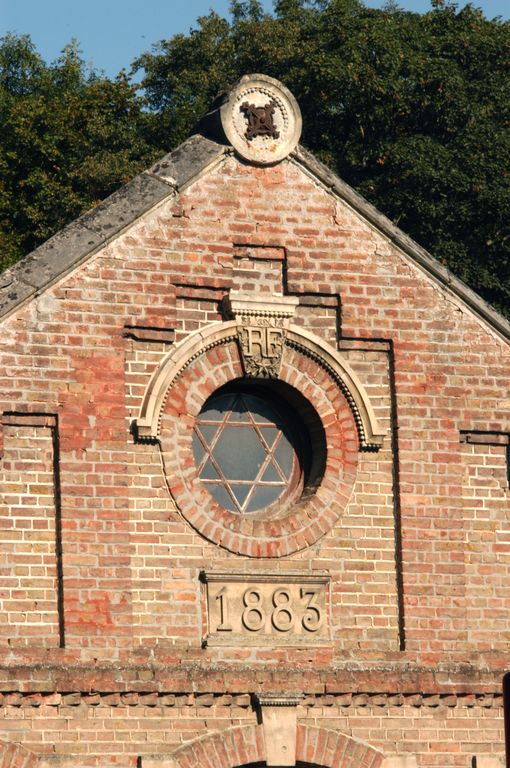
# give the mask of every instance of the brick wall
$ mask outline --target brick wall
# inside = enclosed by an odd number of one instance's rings
[[[1,735],[5,741],[15,736],[26,749],[45,757],[44,765],[55,765],[52,755],[58,755],[58,766],[105,765],[113,761],[136,766],[136,755],[149,759],[158,754],[161,766],[179,748],[198,735],[223,731],[227,741],[230,729],[240,726],[256,726],[257,720],[247,694],[117,694],[107,693],[71,694],[33,694],[25,696],[6,694],[0,704],[2,719]],[[298,720],[303,730],[318,728],[345,735],[387,755],[418,756],[420,766],[469,766],[478,754],[501,758],[502,724],[500,697],[429,695],[344,694],[324,696],[306,695],[297,710]]]
[[[256,690],[282,691],[296,687],[306,696],[297,708],[300,727],[319,727],[366,743],[373,766],[392,755],[414,756],[416,766],[474,766],[476,755],[503,756],[500,681],[507,666],[509,555],[508,521],[509,347],[500,337],[357,213],[292,162],[256,169],[229,156],[171,201],[154,208],[86,262],[5,320],[0,341],[2,412],[20,414],[14,422],[4,415],[2,471],[3,490],[0,604],[2,659],[0,742],[25,746],[49,765],[135,765],[140,754],[153,761],[208,733],[258,724],[251,695]],[[347,363],[360,381],[386,436],[380,450],[357,451],[351,484],[334,519],[315,539],[276,558],[271,551],[237,553],[217,544],[185,515],[176,486],[179,471],[194,469],[177,431],[164,427],[160,440],[137,440],[131,429],[155,371],[189,335],[225,320],[221,300],[235,290],[264,296],[287,295],[298,297],[294,326],[315,334]],[[331,642],[311,647],[204,646],[204,587],[198,576],[204,568],[242,573],[329,572]],[[165,419],[188,428],[209,392],[243,371],[235,342],[214,348],[192,361],[165,403]],[[346,397],[316,362],[287,350],[280,375],[328,407],[354,421]],[[474,443],[465,436],[481,433],[501,436]],[[359,765],[364,756],[351,751],[344,765]],[[332,447],[327,461],[341,464]]]
[[[54,457],[56,423],[55,418],[9,414],[3,417],[3,438],[6,457],[2,463],[0,480],[2,512],[0,522],[2,549],[0,553],[0,613],[3,619],[0,625],[0,642],[7,647],[39,645],[50,646],[59,645],[59,597],[57,568],[57,505],[55,495]]]

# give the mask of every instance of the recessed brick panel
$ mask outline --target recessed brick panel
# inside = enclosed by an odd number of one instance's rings
[[[3,425],[5,457],[0,462],[0,613],[0,645],[7,647],[42,645],[51,647],[59,645],[59,632],[56,540],[57,516],[54,481],[54,451],[53,438],[50,426],[24,424],[28,419],[11,419]]]

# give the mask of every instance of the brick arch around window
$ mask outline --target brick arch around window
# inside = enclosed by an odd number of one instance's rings
[[[221,732],[207,735],[177,749],[171,756],[173,765],[177,768],[233,768],[254,763],[265,763],[266,756],[262,725],[246,725],[233,727]],[[369,745],[335,731],[319,727],[301,724],[297,726],[296,763],[335,768],[340,765],[344,768],[379,768],[384,760],[384,755]]]
[[[160,445],[163,469],[169,491],[182,515],[198,532],[210,541],[234,553],[250,557],[279,558],[307,548],[331,530],[349,502],[355,482],[360,448],[376,449],[382,442],[383,436],[367,394],[354,372],[338,353],[315,336],[294,326],[288,328],[277,381],[265,381],[269,395],[273,386],[281,385],[307,401],[316,421],[312,428],[313,454],[322,454],[322,469],[310,481],[299,500],[289,508],[254,516],[238,514],[221,507],[206,490],[198,477],[192,449],[193,426],[206,400],[225,385],[243,381],[245,377],[238,341],[238,324],[234,321],[214,324],[192,335],[164,359],[150,381],[134,431],[140,439],[156,439]]]
[[[297,326],[291,325],[285,333],[285,346],[287,351],[294,349],[304,356],[312,369],[316,367],[327,372],[345,394],[355,419],[361,448],[376,449],[382,445],[385,433],[378,423],[369,396],[355,372],[336,350],[317,336]],[[139,416],[134,425],[139,436],[144,437],[156,437],[160,429],[160,418],[163,405],[173,384],[192,363],[210,350],[231,342],[237,342],[239,331],[237,320],[213,324],[192,334],[165,357],[152,376],[143,398]]]
[[[19,744],[0,742],[0,768],[35,768],[39,758],[39,756]]]

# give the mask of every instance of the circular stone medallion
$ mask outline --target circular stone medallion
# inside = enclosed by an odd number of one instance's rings
[[[221,108],[221,120],[226,137],[240,156],[254,164],[267,165],[279,162],[294,150],[301,136],[302,120],[300,110],[296,100],[287,88],[277,80],[261,74],[245,75],[230,92],[226,101]]]

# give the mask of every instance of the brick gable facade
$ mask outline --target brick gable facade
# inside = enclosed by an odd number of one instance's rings
[[[510,329],[507,323],[300,148],[275,165],[259,166],[239,158],[229,146],[197,135],[163,161],[2,277],[1,403],[0,698],[0,766],[112,766],[233,768],[244,764],[345,766],[493,768],[504,763],[501,680],[508,666],[510,558],[509,479],[510,436]],[[192,445],[195,421],[211,395],[238,387],[287,402],[311,446],[300,498],[285,508],[244,515],[222,507],[199,478]],[[246,376],[245,328],[272,329],[281,344],[277,375]],[[211,624],[219,610],[224,633]],[[270,737],[273,717],[282,737]]]

